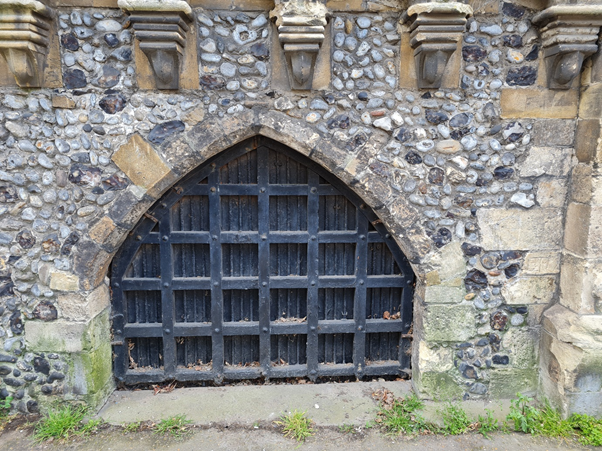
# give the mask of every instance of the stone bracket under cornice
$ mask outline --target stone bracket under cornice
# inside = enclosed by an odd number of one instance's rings
[[[451,2],[453,3],[419,3],[412,5],[402,17],[402,22],[410,21],[410,45],[414,50],[414,54],[418,87],[422,89],[436,89],[440,87],[446,68],[451,57],[458,48],[458,44],[462,39],[468,16],[472,15],[472,9],[469,5]]]
[[[34,88],[42,86],[44,77],[44,68],[50,44],[50,35],[52,28],[53,11],[41,2],[33,0],[1,0],[0,5],[0,52],[3,56],[18,85],[25,88]]]
[[[325,37],[325,27],[327,23],[327,9],[322,3],[305,0],[293,0],[281,2],[277,0],[275,8],[270,12],[270,17],[275,19],[280,43],[283,47],[287,65],[289,82],[292,89],[297,90],[310,90],[312,86],[315,65],[320,48]]]
[[[130,22],[141,51],[145,54],[148,59],[155,78],[156,88],[162,90],[177,90],[180,86],[180,75],[187,34],[193,17],[191,9],[187,2],[179,0],[119,0],[118,5],[128,13]]]
[[[540,28],[547,74],[547,83],[549,88],[558,90],[569,89],[572,85],[574,80],[581,72],[584,59],[598,51],[597,41],[602,23],[602,5],[559,5],[550,7],[539,13],[531,21]]]

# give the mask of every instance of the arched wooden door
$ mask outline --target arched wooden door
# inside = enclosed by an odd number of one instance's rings
[[[257,137],[237,145],[209,160],[171,189],[150,210],[130,234],[112,263],[111,274],[115,376],[127,384],[153,382],[174,379],[181,381],[296,377],[396,375],[410,370],[410,337],[414,275],[405,257],[371,209],[337,179],[304,156],[269,139]]]

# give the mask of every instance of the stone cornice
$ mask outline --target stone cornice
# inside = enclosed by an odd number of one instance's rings
[[[41,2],[33,0],[2,0],[0,4],[0,22],[2,26],[0,30],[0,51],[6,60],[9,68],[15,77],[17,84],[21,87],[41,87],[43,83],[43,74],[45,61],[49,46],[52,27],[53,11]]]
[[[456,50],[465,30],[466,21],[468,16],[472,15],[472,9],[469,5],[453,2],[455,3],[420,3],[412,5],[401,18],[402,22],[411,22],[410,29],[410,44],[414,51],[416,74],[419,88],[430,89],[436,89],[440,88],[444,74],[450,59]]]
[[[145,54],[149,61],[155,78],[156,89],[174,90],[179,89],[181,66],[189,25],[193,18],[192,11],[187,2],[180,0],[119,0],[119,4],[130,16],[130,21],[136,38],[139,42],[140,50]]]
[[[191,19],[193,18],[192,14],[192,10],[190,6],[186,1],[180,0],[118,0],[118,6],[122,9],[129,11],[161,12],[181,12],[187,15]]]
[[[569,89],[572,85],[575,78],[580,74],[584,59],[598,51],[597,41],[602,23],[602,5],[557,5],[550,7],[536,15],[531,22],[540,27],[546,65],[548,87],[552,89]]]
[[[438,3],[431,2],[427,3],[418,3],[413,5],[408,8],[407,13],[408,17],[415,15],[424,13],[433,14],[462,14],[466,16],[470,16],[474,13],[472,7],[466,4],[456,2],[446,3]]]
[[[328,12],[326,6],[321,3],[304,0],[291,0],[286,2],[277,2],[276,6],[270,13],[270,18],[274,19],[276,24],[280,43],[282,44],[287,64],[289,82],[292,89],[301,90],[309,90],[312,86],[314,69],[318,53],[325,36],[325,29]]]

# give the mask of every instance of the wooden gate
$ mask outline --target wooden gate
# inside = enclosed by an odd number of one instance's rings
[[[377,217],[349,188],[309,159],[269,139],[257,137],[237,145],[205,163],[171,189],[150,210],[131,233],[112,262],[111,274],[115,377],[126,384],[157,382],[174,379],[180,381],[298,377],[402,375],[409,374],[414,276],[408,262]]]

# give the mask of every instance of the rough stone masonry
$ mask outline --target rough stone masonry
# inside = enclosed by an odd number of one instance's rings
[[[418,279],[414,299],[413,384],[422,398],[510,398],[519,391],[548,398],[563,411],[602,415],[602,193],[599,144],[602,107],[602,60],[598,43],[602,14],[601,1],[475,0],[460,3],[389,0],[360,1],[258,0],[119,0],[0,0],[0,345],[0,398],[12,397],[15,409],[36,413],[58,396],[100,405],[113,388],[108,271],[112,256],[147,209],[182,177],[205,160],[250,136],[266,135],[310,157],[346,183],[376,211],[410,261]]]

